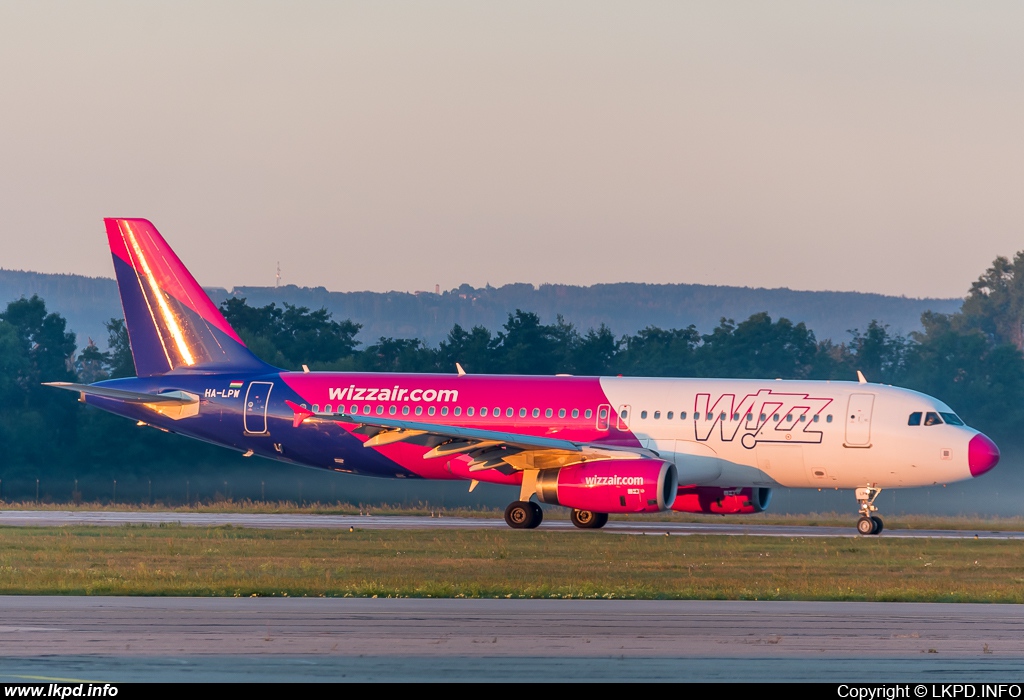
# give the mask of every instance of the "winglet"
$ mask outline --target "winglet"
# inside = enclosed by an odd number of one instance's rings
[[[458,376],[465,376],[466,374],[465,370],[463,368],[460,363],[456,362],[456,367],[458,374]]]
[[[857,373],[858,381],[859,383],[864,384],[868,383],[865,377],[861,371],[857,369]]]
[[[308,409],[289,400],[285,400],[286,405],[292,409],[294,413],[293,418],[293,428],[297,428],[306,420],[316,415]]]

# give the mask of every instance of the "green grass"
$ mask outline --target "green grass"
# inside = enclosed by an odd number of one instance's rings
[[[0,594],[173,595],[196,596],[352,596],[835,600],[984,602],[1024,603],[1024,541],[938,540],[628,536],[595,532],[488,531],[270,531],[245,528],[129,527],[0,528]]]

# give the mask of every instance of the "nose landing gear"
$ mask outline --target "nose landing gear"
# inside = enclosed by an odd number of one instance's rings
[[[884,524],[881,518],[872,514],[878,510],[874,503],[882,489],[872,486],[856,488],[856,496],[861,516],[857,523],[857,531],[863,535],[878,535],[883,531]]]

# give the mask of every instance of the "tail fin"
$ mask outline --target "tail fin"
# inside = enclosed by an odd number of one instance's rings
[[[108,218],[105,223],[134,361],[138,376],[153,376],[180,369],[207,371],[256,371],[271,369],[251,353],[214,304],[149,221],[142,219]]]

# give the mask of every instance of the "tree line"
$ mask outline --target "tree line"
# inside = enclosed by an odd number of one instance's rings
[[[535,312],[516,310],[496,333],[482,326],[467,329],[455,324],[440,343],[431,347],[417,339],[382,337],[364,347],[356,338],[361,326],[349,320],[335,320],[328,311],[290,305],[251,306],[242,298],[230,298],[220,305],[226,318],[256,355],[273,365],[287,369],[390,372],[454,372],[456,362],[471,373],[552,374],[854,380],[858,369],[871,381],[915,389],[944,400],[971,425],[990,434],[1002,444],[1020,442],[1024,380],[1024,250],[1011,260],[1000,257],[972,286],[959,313],[924,313],[921,330],[904,336],[873,320],[863,329],[852,329],[847,342],[819,341],[806,325],[759,312],[740,322],[725,318],[709,333],[702,334],[693,326],[673,329],[649,328],[618,338],[605,326],[582,330],[560,318],[546,325]],[[0,475],[125,470],[141,473],[167,465],[223,463],[231,453],[197,442],[134,427],[131,422],[76,404],[74,395],[41,386],[43,381],[96,381],[135,374],[123,318],[108,321],[108,351],[91,344],[79,349],[62,316],[47,310],[44,300],[35,296],[11,301],[0,315],[0,441],[5,446]]]

